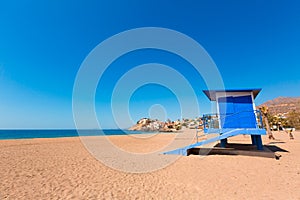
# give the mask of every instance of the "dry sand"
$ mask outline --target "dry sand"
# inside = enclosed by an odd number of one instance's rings
[[[123,172],[109,168],[93,157],[82,144],[80,138],[12,140],[0,141],[0,199],[202,199],[300,199],[300,132],[294,132],[295,140],[290,140],[287,134],[283,132],[274,132],[276,140],[270,143],[289,152],[279,152],[282,156],[280,160],[258,157],[219,155],[212,155],[204,157],[195,156],[181,157],[172,164],[162,169],[153,172],[136,174]],[[137,152],[147,152],[165,145],[171,139],[175,137],[171,134],[166,134],[152,137],[147,139],[140,139],[124,136],[113,136],[109,139],[115,144],[128,151]],[[228,141],[233,142],[250,143],[250,138],[243,136],[237,136]],[[264,145],[271,142],[264,137]],[[170,155],[159,155],[166,157]]]

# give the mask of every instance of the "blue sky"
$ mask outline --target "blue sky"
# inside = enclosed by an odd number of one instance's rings
[[[161,27],[175,30],[183,33],[194,39],[204,47],[216,64],[222,76],[226,88],[263,88],[256,101],[256,105],[279,96],[300,96],[300,5],[298,1],[261,0],[253,1],[138,1],[33,1],[12,1],[1,1],[0,8],[0,128],[73,128],[72,101],[73,84],[81,64],[90,51],[107,38],[126,30],[142,27]],[[202,92],[206,87],[201,76],[195,73],[191,65],[175,55],[166,52],[155,50],[141,50],[121,57],[110,66],[99,83],[96,95],[96,112],[102,122],[104,128],[116,128],[110,109],[110,96],[114,86],[120,77],[134,66],[151,62],[163,63],[176,69],[182,74],[187,77],[195,91],[199,101],[201,114],[210,112],[210,104]],[[137,90],[132,96],[129,109],[134,121],[143,116],[147,116],[151,105],[160,104],[164,106],[167,111],[167,118],[176,119],[180,117],[179,106],[176,96],[167,88],[156,85],[145,85]],[[185,96],[187,102],[190,96]]]

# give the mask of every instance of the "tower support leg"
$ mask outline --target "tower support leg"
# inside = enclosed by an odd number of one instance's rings
[[[262,142],[261,135],[251,135],[252,145],[256,145],[258,151],[259,150],[263,150],[263,146]]]
[[[227,138],[223,139],[222,139],[220,144],[222,148],[226,148],[227,142]]]
[[[258,150],[263,150],[263,146],[262,142],[261,135],[257,135],[256,137],[257,137],[256,141],[256,145]]]
[[[252,145],[256,145],[256,139],[255,135],[251,135]]]

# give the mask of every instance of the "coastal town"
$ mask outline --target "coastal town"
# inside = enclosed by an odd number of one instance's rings
[[[135,131],[150,131],[169,132],[176,132],[180,130],[184,127],[191,129],[201,128],[201,127],[203,123],[201,118],[199,117],[200,118],[189,119],[185,119],[173,121],[169,120],[169,119],[165,122],[161,121],[157,119],[143,118],[139,120],[138,121],[135,125],[129,128],[128,130]]]

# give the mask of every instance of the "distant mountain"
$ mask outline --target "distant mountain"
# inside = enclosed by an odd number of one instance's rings
[[[272,114],[287,113],[291,111],[295,110],[298,112],[300,112],[300,97],[279,97],[272,100],[270,100],[260,105],[260,106],[265,105],[269,108],[269,112]]]

